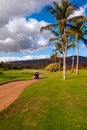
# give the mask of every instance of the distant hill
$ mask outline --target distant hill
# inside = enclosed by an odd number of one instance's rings
[[[49,64],[53,62],[49,59],[39,59],[37,60],[29,60],[17,61],[7,62],[6,64],[13,66],[20,66],[32,68],[37,68],[38,69],[39,68],[43,68]],[[79,65],[82,65],[87,66],[87,57],[85,57],[79,56]],[[66,60],[67,66],[71,66],[72,60],[72,56],[69,57],[68,56]],[[75,59],[75,65],[76,63],[76,56],[74,57]]]
[[[79,65],[87,65],[87,57],[79,56]],[[68,66],[71,66],[72,62],[72,56],[69,57],[68,56],[66,61]],[[75,55],[74,58],[74,63],[76,64],[77,57]]]
[[[43,68],[49,64],[53,62],[49,59],[38,59],[36,60],[29,60],[17,61],[7,62],[6,64],[13,66],[20,66],[32,68],[38,68],[36,69],[41,68]]]

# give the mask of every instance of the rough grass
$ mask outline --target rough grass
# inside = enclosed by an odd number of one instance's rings
[[[73,73],[68,72],[68,78],[66,81],[62,80],[62,72],[58,72],[50,73],[46,74],[45,79],[37,83],[35,83],[26,88],[24,91],[16,101],[7,108],[7,109],[0,113],[0,130],[87,130],[87,70],[81,70],[80,74],[77,76]]]

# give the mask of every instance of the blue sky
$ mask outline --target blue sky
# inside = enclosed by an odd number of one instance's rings
[[[48,31],[46,31],[42,33],[40,33],[40,28],[50,23],[54,23],[55,21],[50,13],[46,11],[46,7],[53,2],[52,1],[52,0],[11,0],[0,0],[0,43],[0,61],[5,61],[24,60],[34,59],[47,58],[53,53],[53,48],[52,44],[48,42],[48,39],[53,35]],[[80,10],[73,15],[87,15],[87,4],[86,0],[70,0],[73,4],[78,5],[80,8]],[[85,56],[87,56],[87,48],[84,47],[83,43],[80,43],[80,55]],[[71,48],[68,52],[68,56],[72,55],[72,50]],[[56,0],[56,1],[60,3],[60,0]]]

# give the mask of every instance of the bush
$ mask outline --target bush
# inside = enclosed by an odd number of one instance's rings
[[[46,70],[52,72],[58,71],[59,68],[59,64],[57,63],[51,63],[53,64],[49,64],[45,69]]]

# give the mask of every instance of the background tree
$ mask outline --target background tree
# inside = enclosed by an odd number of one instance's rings
[[[72,26],[71,24],[69,30],[73,35],[74,36],[75,36],[76,40],[76,44],[77,54],[77,58],[76,69],[76,73],[78,76],[79,72],[78,69],[79,71],[79,44],[81,40],[86,46],[87,44],[87,39],[85,37],[87,34],[87,29],[84,22],[80,21],[82,22],[76,21],[78,22],[73,22]]]
[[[50,56],[50,58],[53,62],[57,63],[58,56],[56,51],[55,53]]]
[[[74,48],[76,47],[75,42],[75,40],[73,39],[70,41],[72,42],[71,46],[73,51],[72,57],[72,61],[71,72],[74,72]]]

